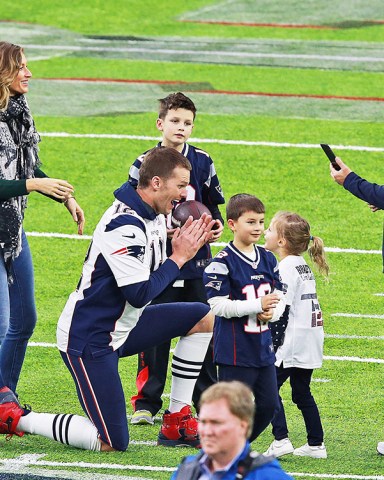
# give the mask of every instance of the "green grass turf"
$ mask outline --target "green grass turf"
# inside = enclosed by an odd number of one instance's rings
[[[285,209],[296,210],[310,221],[314,235],[322,236],[327,246],[378,250],[381,244],[383,213],[370,213],[364,203],[354,198],[330,179],[327,160],[320,149],[279,148],[196,143],[212,155],[227,198],[241,191],[253,192],[265,202],[267,223],[275,211]],[[174,0],[166,2],[88,2],[32,1],[21,5],[7,0],[0,7],[2,18],[68,29],[83,34],[192,36],[253,39],[257,38],[383,42],[384,26],[366,26],[336,30],[312,30],[227,27],[177,22],[178,16],[214,3],[201,0],[192,0],[184,5]],[[318,70],[161,62],[76,58],[69,56],[31,62],[35,78],[80,77],[170,80],[207,83],[220,90],[279,92],[324,95],[382,96],[382,73],[326,71],[320,63]],[[328,381],[312,385],[322,415],[329,458],[326,462],[290,456],[281,461],[286,471],[313,474],[383,475],[383,459],[375,454],[376,442],[383,439],[383,364],[326,360],[313,377]],[[126,179],[128,168],[137,155],[154,145],[154,141],[43,137],[41,152],[44,170],[51,176],[65,178],[75,185],[77,198],[85,210],[87,219],[86,232],[89,236],[104,210],[112,202],[112,191]],[[382,124],[377,121],[350,121],[347,115],[339,114],[338,120],[302,119],[261,115],[256,111],[249,115],[207,114],[199,111],[193,137],[201,138],[317,144],[324,141],[336,145],[382,146]],[[384,336],[383,319],[349,318],[331,316],[336,313],[383,315],[383,298],[372,294],[383,292],[381,255],[328,253],[331,276],[328,283],[317,275],[319,297],[323,311],[326,334]],[[29,237],[35,264],[36,292],[39,320],[32,341],[54,343],[56,322],[68,295],[77,283],[89,241]],[[18,390],[21,400],[32,404],[35,411],[82,413],[70,377],[55,348],[29,347]],[[131,445],[127,452],[104,455],[76,450],[35,436],[25,436],[8,442],[0,438],[1,458],[15,458],[24,454],[44,454],[47,461],[100,463],[165,467],[174,467],[187,452],[142,445]],[[40,132],[102,133],[159,136],[155,127],[157,91],[152,112],[92,117],[54,117],[39,115],[35,119]],[[26,231],[75,233],[75,227],[64,207],[32,193],[26,215]],[[383,358],[383,340],[325,338],[325,356]],[[340,156],[359,173],[371,180],[383,183],[383,153],[340,151]],[[289,387],[282,390],[294,446],[306,443],[302,418],[290,399]],[[135,357],[122,360],[120,367],[126,393],[128,414],[131,410],[129,399],[134,392]],[[99,469],[87,469],[91,471],[166,480],[170,472],[126,471]],[[160,425],[157,421],[154,427],[130,427],[132,440],[155,441]],[[263,451],[273,439],[268,429],[255,443],[254,448]],[[227,242],[231,236],[226,228],[222,240]]]
[[[76,76],[86,78],[110,78],[146,80],[186,81],[213,85],[211,89],[228,91],[233,90],[241,92],[257,92],[319,95],[373,97],[383,97],[383,73],[373,72],[356,72],[296,69],[285,69],[283,75],[281,69],[269,67],[256,67],[233,65],[216,65],[196,64],[193,69],[189,64],[177,62],[152,62],[97,59],[83,58],[85,59],[74,58],[69,62],[67,57],[58,57],[47,60],[33,61],[30,65],[36,78],[68,78]]]
[[[191,0],[186,6],[176,0],[160,1],[151,0],[144,3],[139,0],[132,0],[128,2],[123,2],[116,0],[90,2],[68,3],[57,0],[45,0],[25,3],[22,7],[18,3],[6,0],[2,4],[1,12],[3,20],[24,21],[54,26],[86,34],[111,35],[153,35],[200,36],[246,38],[281,38],[335,40],[364,41],[382,41],[384,37],[384,30],[382,25],[363,25],[356,28],[344,28],[333,30],[299,29],[266,28],[214,25],[179,22],[178,17],[187,12],[216,3],[203,0]],[[301,4],[300,8],[305,10],[305,6]],[[300,15],[295,15],[299,22]],[[258,8],[256,3],[253,8]],[[375,0],[379,6],[379,0]]]
[[[259,196],[266,203],[267,221],[277,210],[284,209],[296,210],[308,218],[316,234],[323,237],[327,246],[350,248],[380,248],[382,212],[371,213],[365,203],[345,194],[344,190],[335,184],[329,176],[328,162],[320,148],[312,149],[256,147],[232,145],[202,144],[212,154],[227,198],[237,192],[246,190]],[[81,203],[88,207],[86,232],[90,234],[104,209],[111,203],[113,189],[118,187],[127,177],[128,168],[138,154],[153,146],[155,142],[143,141],[77,138],[44,138],[42,150],[43,167],[48,174],[66,178],[75,184],[77,197]],[[277,130],[277,134],[268,137],[263,135],[266,128],[264,120],[254,118],[254,131],[258,131],[255,140],[283,142],[306,142],[320,143],[326,137],[331,144],[336,139],[334,130],[330,135],[330,125],[323,121],[325,128],[321,134],[321,122],[311,121],[294,121],[268,122],[271,129]],[[61,223],[59,230],[68,233],[75,231],[66,210],[59,204],[52,205],[45,197],[31,196],[31,207],[26,218],[26,228],[38,231],[55,231],[52,221]],[[375,167],[382,157],[381,153],[353,152],[343,152],[343,158],[356,168],[363,175],[374,180]],[[233,133],[238,138],[240,128],[250,128],[253,120],[248,118],[243,127],[240,119],[221,123],[225,133],[220,136],[227,137]],[[125,118],[111,120],[102,119],[101,123],[105,126],[104,133],[127,133]],[[153,124],[154,116],[144,115],[148,121],[141,124],[141,133],[156,135],[156,130],[145,131],[145,124]],[[137,130],[129,132],[133,134],[140,132],[139,117],[133,116]],[[66,122],[55,125],[52,120],[49,126],[65,130]],[[347,144],[358,144],[366,139],[359,137]],[[77,124],[87,124],[88,130],[94,124],[87,119]],[[250,172],[245,183],[241,172],[246,170]],[[348,138],[345,134],[337,139],[340,143]],[[307,133],[303,136],[294,133],[300,129]],[[92,190],[86,187],[92,177]],[[278,128],[280,124],[285,131],[284,136]],[[365,228],[361,228],[361,218],[364,218]],[[205,136],[216,133],[204,130]],[[72,173],[76,174],[76,182],[72,180]],[[223,240],[230,239],[227,231]],[[119,123],[126,126],[120,130]],[[196,129],[197,135],[204,131]],[[113,122],[115,130],[110,130]]]

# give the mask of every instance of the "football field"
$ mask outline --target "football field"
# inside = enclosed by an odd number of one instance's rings
[[[256,194],[266,205],[266,224],[278,210],[293,210],[308,219],[313,234],[324,239],[331,271],[329,282],[317,276],[319,299],[323,313],[326,338],[323,368],[315,371],[312,389],[323,419],[328,460],[316,460],[287,455],[280,460],[284,469],[298,479],[341,479],[384,480],[384,457],[376,454],[377,441],[384,441],[384,293],[381,251],[383,228],[383,211],[374,212],[331,180],[328,161],[318,144],[327,142],[355,172],[373,182],[384,184],[384,4],[381,0],[297,1],[292,0],[160,1],[119,0],[70,2],[32,0],[24,4],[3,0],[0,6],[0,38],[24,46],[32,76],[28,98],[41,137],[40,154],[44,170],[49,176],[66,179],[76,187],[75,196],[84,210],[87,220],[84,237],[75,236],[76,228],[64,207],[36,193],[30,196],[24,224],[34,258],[38,324],[29,345],[18,389],[20,400],[39,412],[82,414],[71,378],[55,346],[57,320],[69,294],[75,288],[95,224],[113,200],[113,191],[127,179],[129,167],[138,155],[155,145],[160,136],[155,126],[158,99],[178,90],[191,97],[198,109],[191,143],[211,153],[227,200],[237,192]],[[169,479],[178,462],[191,450],[156,447],[156,438],[162,421],[159,413],[154,426],[130,426],[131,442],[126,452],[105,454],[82,451],[32,435],[0,441],[0,480],[16,480],[49,478],[92,479]],[[304,424],[286,385],[282,391],[293,445],[297,448],[306,442]],[[126,394],[128,416],[132,413],[130,398],[135,390],[136,357],[121,360],[120,371]],[[273,439],[269,428],[253,444],[254,449],[263,453]],[[232,237],[227,227],[214,252]],[[169,383],[164,396],[164,408],[168,407]]]

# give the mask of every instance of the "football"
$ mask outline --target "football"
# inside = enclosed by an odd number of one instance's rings
[[[173,211],[171,220],[174,227],[181,227],[187,220],[191,215],[195,221],[200,218],[204,212],[211,215],[210,210],[202,203],[194,200],[190,200],[181,203],[177,205]]]

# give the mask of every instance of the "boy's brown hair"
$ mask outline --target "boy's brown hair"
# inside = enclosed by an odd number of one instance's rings
[[[236,221],[240,217],[246,212],[251,211],[256,213],[261,214],[265,213],[265,208],[263,203],[258,198],[254,196],[249,194],[241,193],[242,194],[237,194],[231,197],[227,205],[226,210],[226,217],[228,221],[230,219]]]
[[[162,99],[159,99],[159,118],[163,120],[166,116],[169,110],[175,110],[180,108],[191,111],[193,114],[193,118],[195,119],[197,109],[196,108],[192,100],[180,92],[176,92],[178,93],[173,93]]]

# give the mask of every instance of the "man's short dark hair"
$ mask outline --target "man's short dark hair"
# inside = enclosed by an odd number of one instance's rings
[[[173,148],[159,146],[161,147],[155,147],[146,154],[139,170],[139,175],[138,188],[144,188],[148,187],[152,178],[156,176],[165,179],[172,177],[175,168],[179,167],[184,168],[191,172],[192,169],[191,164],[187,158]]]

